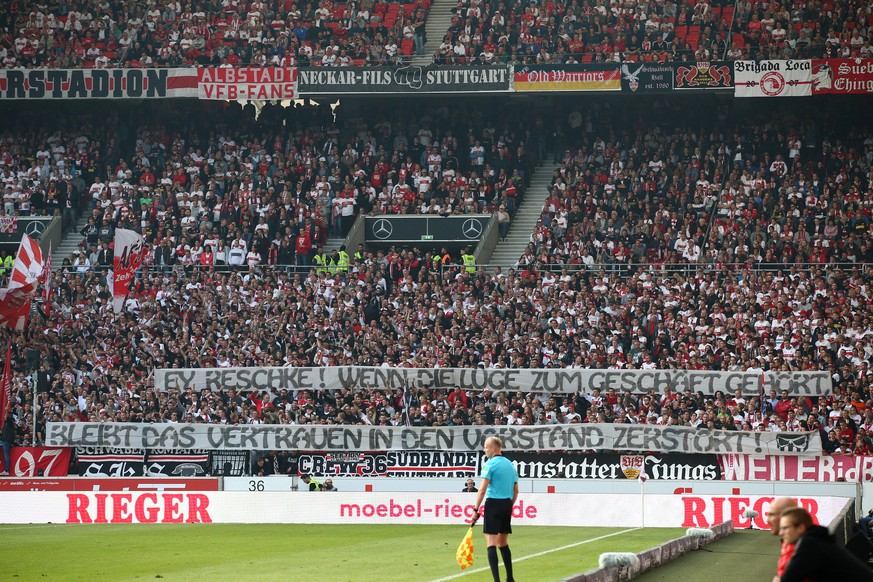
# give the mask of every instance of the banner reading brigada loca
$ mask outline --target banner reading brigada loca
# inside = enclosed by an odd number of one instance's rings
[[[795,60],[734,61],[735,86],[735,97],[787,97],[808,96],[812,95],[813,80],[812,75],[812,61],[808,59]]]
[[[294,390],[326,390],[346,388],[394,389],[408,387],[443,388],[458,387],[465,391],[529,391],[555,393],[589,392],[595,389],[646,393],[650,388],[661,394],[666,387],[680,393],[686,389],[713,396],[718,390],[730,395],[739,389],[746,396],[760,395],[762,388],[762,374],[754,372],[725,372],[678,370],[537,369],[427,368],[398,368],[337,366],[333,367],[270,367],[171,369],[155,369],[154,374],[155,388],[161,391],[170,389],[251,390],[274,392],[281,389]],[[768,373],[763,373],[763,388],[766,392],[787,390],[790,395],[820,396],[832,393],[832,381],[828,372]]]
[[[812,59],[813,94],[866,94],[873,93],[873,59]]]
[[[603,63],[605,64],[551,65],[528,65],[514,69],[513,80],[513,89],[518,92],[529,91],[572,91],[576,92],[597,91],[621,91],[622,85],[621,81],[622,75],[618,63]]]
[[[343,94],[399,93],[420,93],[508,92],[510,88],[510,68],[506,65],[453,67],[425,67],[414,65],[409,65],[396,68],[368,68],[348,67],[326,68],[300,68],[299,73],[299,91],[302,96]]]
[[[819,433],[775,433],[705,430],[674,426],[605,424],[575,424],[517,427],[496,426],[394,427],[315,425],[241,425],[102,423],[65,423],[49,422],[47,432],[47,445],[65,447],[76,446],[111,447],[119,449],[132,449],[277,450],[359,451],[382,450],[480,451],[488,436],[500,436],[507,451],[543,451],[566,450],[603,452],[616,451],[678,452],[697,454],[713,453],[783,455],[820,454],[822,449]]]

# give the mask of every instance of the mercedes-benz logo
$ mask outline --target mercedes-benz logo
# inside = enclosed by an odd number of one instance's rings
[[[373,227],[373,235],[377,238],[381,240],[388,239],[386,238],[390,237],[393,231],[393,226],[389,220],[385,219],[379,219],[374,222]]]
[[[462,226],[462,232],[465,237],[469,239],[477,239],[481,237],[483,230],[482,224],[479,219],[466,219]]]
[[[39,237],[43,232],[45,227],[41,220],[30,220],[24,230],[25,234],[35,239]]]

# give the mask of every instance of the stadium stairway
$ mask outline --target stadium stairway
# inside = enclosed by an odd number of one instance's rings
[[[530,184],[526,191],[522,202],[511,223],[506,240],[499,242],[487,262],[489,266],[488,271],[492,272],[494,266],[501,266],[506,273],[506,267],[515,266],[530,241],[530,237],[541,214],[543,206],[548,196],[553,173],[560,165],[549,162],[537,167],[532,175]]]
[[[433,55],[439,47],[446,33],[451,25],[451,21],[454,15],[452,11],[458,4],[450,0],[435,0],[431,5],[428,12],[425,31],[426,37],[426,42],[423,55],[414,55],[412,59],[412,64],[422,66],[429,66],[433,61]]]
[[[61,266],[64,258],[68,258],[74,253],[80,250],[79,244],[83,241],[84,237],[80,233],[87,223],[88,213],[83,212],[73,228],[68,231],[57,247],[52,251],[53,257],[53,267],[56,268]]]

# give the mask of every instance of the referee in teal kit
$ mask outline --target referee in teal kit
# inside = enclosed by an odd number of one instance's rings
[[[487,438],[484,444],[484,452],[488,460],[485,462],[482,474],[482,480],[477,496],[475,510],[471,525],[475,524],[479,517],[479,509],[485,499],[484,524],[483,531],[486,537],[488,558],[494,582],[500,582],[497,552],[499,548],[507,574],[507,582],[514,582],[510,549],[508,545],[508,537],[512,532],[511,524],[512,508],[518,496],[518,474],[512,463],[501,455],[503,441],[493,436]]]

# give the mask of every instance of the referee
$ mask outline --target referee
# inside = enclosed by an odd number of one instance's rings
[[[470,524],[475,525],[479,517],[479,509],[486,498],[483,530],[486,540],[488,558],[494,581],[500,582],[497,552],[499,547],[507,577],[507,582],[514,582],[510,549],[508,543],[508,535],[512,533],[511,524],[512,508],[518,496],[518,474],[511,462],[501,455],[502,442],[498,437],[487,437],[484,446],[484,452],[488,460],[485,463],[482,475],[482,481],[477,496],[475,507],[476,512]]]

